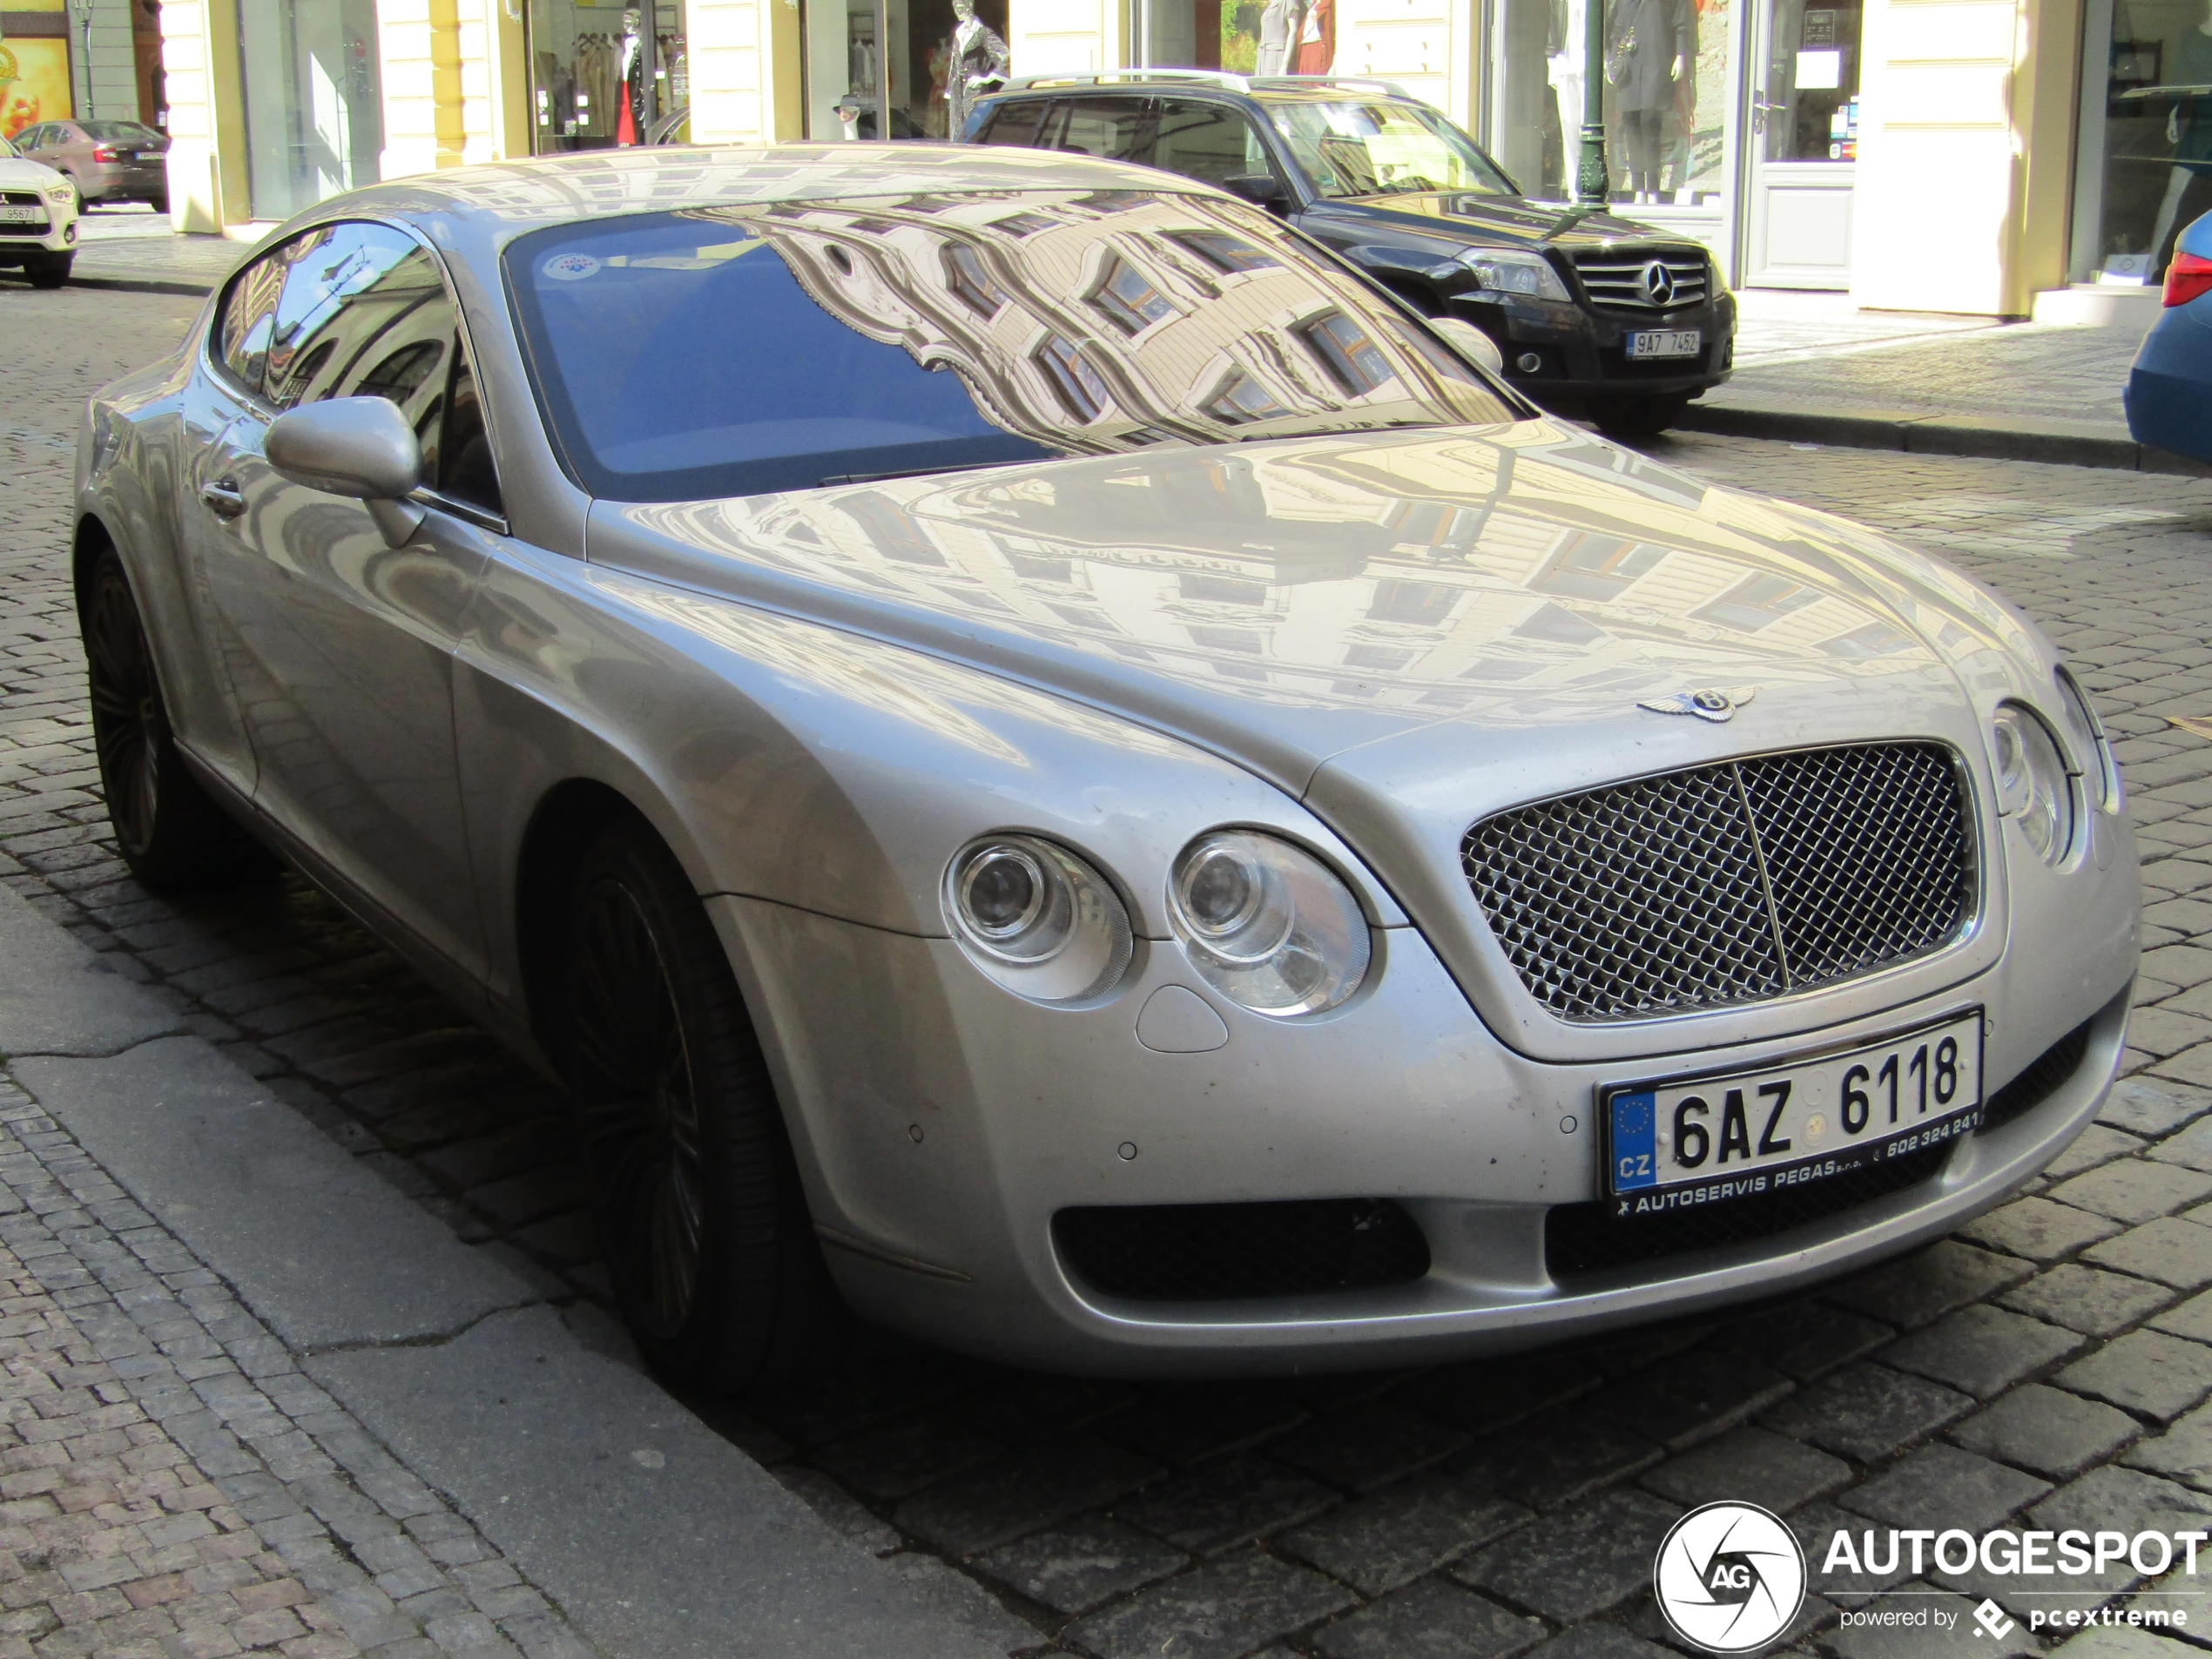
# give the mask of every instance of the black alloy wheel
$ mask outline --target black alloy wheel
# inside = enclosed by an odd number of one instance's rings
[[[786,1380],[832,1357],[845,1331],[845,1314],[823,1264],[765,1064],[719,939],[678,862],[644,826],[625,821],[602,832],[584,853],[572,892],[563,948],[563,1043],[584,1158],[595,1185],[602,1238],[618,1305],[648,1361],[678,1385],[716,1394],[739,1393]]]
[[[123,857],[140,882],[155,890],[174,893],[206,887],[271,867],[269,856],[208,795],[179,756],[142,618],[120,559],[112,550],[102,550],[86,573],[79,598],[79,620],[84,646],[95,750],[107,810]]]
[[[67,281],[72,270],[74,253],[27,253],[23,269],[32,287],[49,290],[61,288]]]

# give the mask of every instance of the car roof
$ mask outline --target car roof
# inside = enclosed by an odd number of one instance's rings
[[[704,145],[596,150],[408,176],[325,200],[292,222],[301,226],[363,214],[413,219],[454,219],[510,228],[508,234],[558,223],[701,207],[1001,191],[1142,189],[1156,193],[1217,193],[1211,187],[1148,167],[1057,152],[942,144],[853,141],[746,146]]]

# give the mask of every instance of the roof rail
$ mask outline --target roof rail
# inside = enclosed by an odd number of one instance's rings
[[[1250,79],[1250,85],[1257,87],[1340,87],[1357,90],[1379,90],[1391,96],[1410,98],[1414,96],[1399,83],[1373,77],[1351,77],[1331,75],[1279,75]]]
[[[1015,77],[1003,84],[994,95],[1055,86],[1090,85],[1165,80],[1192,81],[1240,91],[1248,91],[1251,78],[1229,71],[1173,68],[1138,68],[1116,71],[1055,73]]]

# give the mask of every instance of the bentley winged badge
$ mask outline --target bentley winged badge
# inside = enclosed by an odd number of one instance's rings
[[[1735,713],[1755,698],[1758,689],[1756,685],[1724,689],[1710,688],[1640,700],[1638,707],[1662,714],[1691,715],[1712,723],[1723,723],[1732,718]]]

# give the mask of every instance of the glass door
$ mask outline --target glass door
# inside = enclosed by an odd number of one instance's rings
[[[1843,290],[1849,287],[1853,194],[1858,131],[1862,6],[1859,0],[1751,0],[1755,9],[1750,91],[1749,206],[1743,286]]]
[[[533,152],[541,154],[649,143],[664,133],[664,118],[673,118],[688,103],[686,57],[678,5],[667,0],[652,6],[588,3],[588,0],[530,0],[526,24],[530,70]]]
[[[1011,64],[1006,42],[1007,0],[808,0],[805,17],[807,136],[814,139],[944,140],[956,136],[974,103],[1008,77]]]

